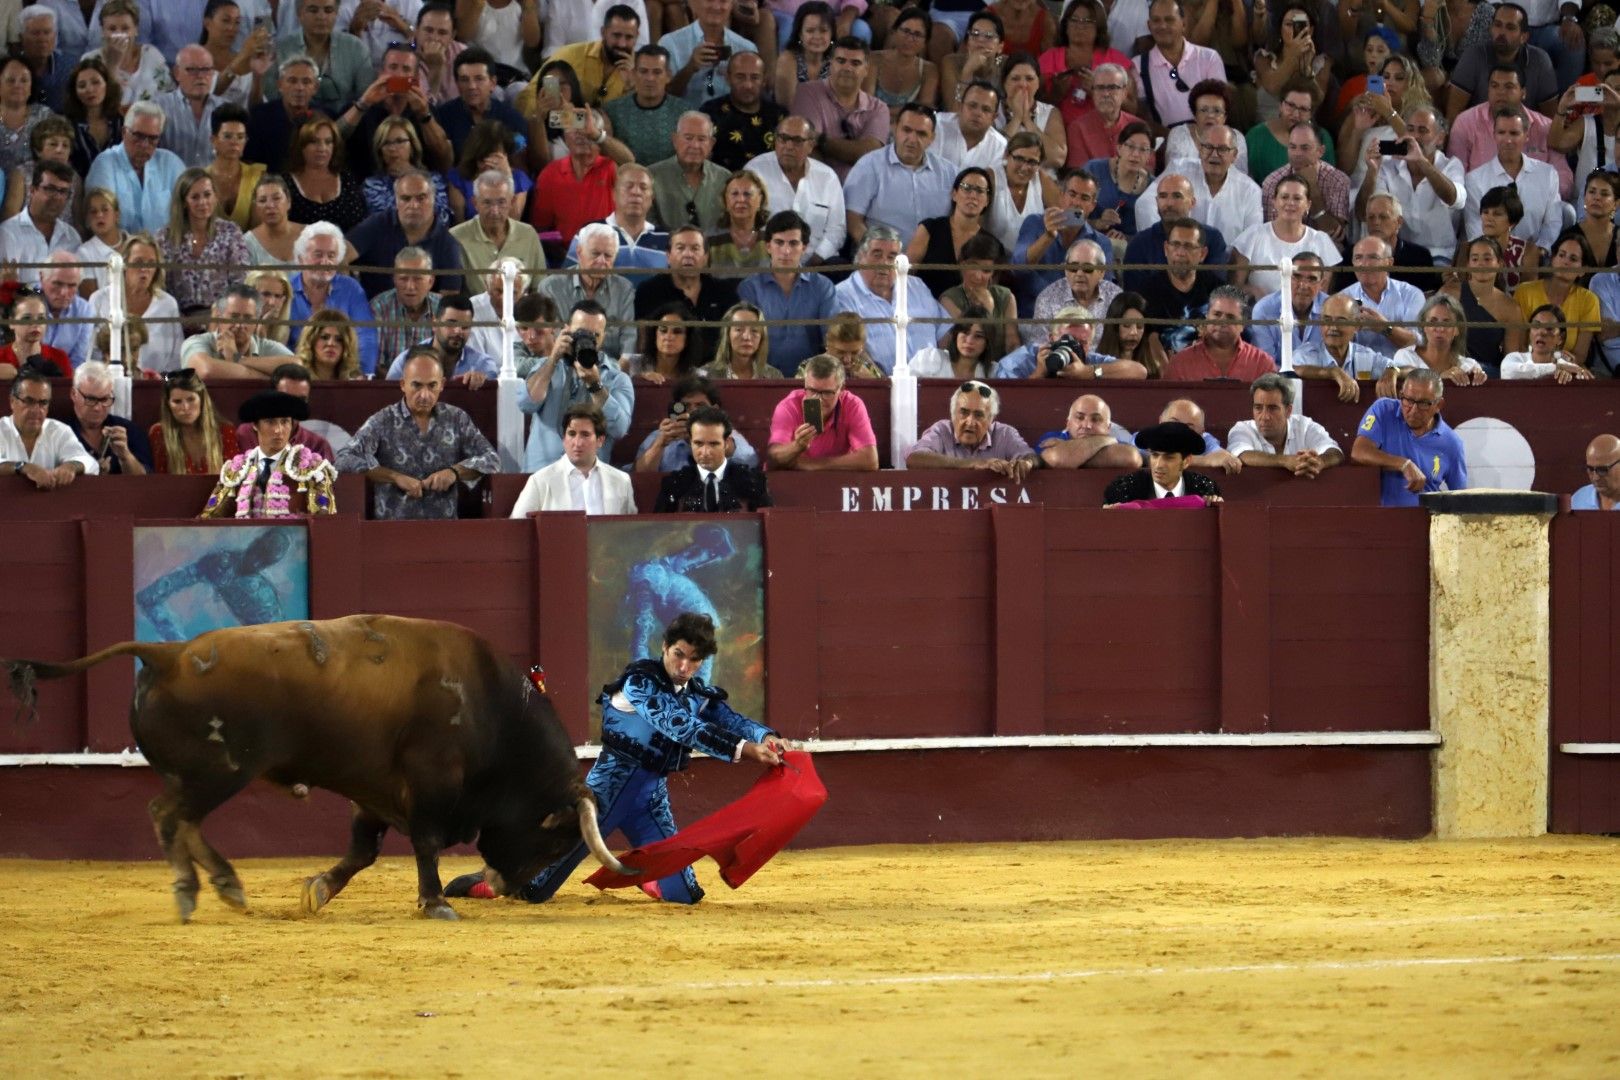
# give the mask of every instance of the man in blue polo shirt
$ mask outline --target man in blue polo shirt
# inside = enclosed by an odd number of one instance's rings
[[[1443,405],[1444,384],[1439,374],[1426,368],[1409,372],[1399,386],[1398,397],[1377,400],[1365,414],[1356,434],[1351,456],[1354,463],[1382,468],[1381,506],[1417,506],[1419,492],[1446,489],[1456,491],[1467,487],[1467,469],[1461,440],[1439,415]]]
[[[1585,451],[1585,469],[1590,483],[1577,490],[1571,498],[1571,510],[1612,510],[1620,508],[1620,472],[1615,469],[1620,463],[1620,439],[1611,434],[1602,434],[1593,439]]]

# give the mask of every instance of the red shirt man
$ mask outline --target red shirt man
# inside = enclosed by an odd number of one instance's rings
[[[553,230],[561,234],[561,243],[565,248],[584,225],[605,219],[615,211],[614,190],[617,172],[614,162],[601,154],[596,140],[600,132],[600,118],[594,110],[586,110],[586,125],[566,132],[564,138],[569,150],[569,156],[551,162],[538,176],[528,204],[530,224],[542,233]]]

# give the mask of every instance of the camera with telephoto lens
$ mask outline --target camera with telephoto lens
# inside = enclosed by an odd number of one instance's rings
[[[599,362],[599,344],[597,336],[593,331],[581,329],[573,331],[570,356],[573,362],[583,368],[595,368]]]
[[[1047,371],[1050,376],[1056,376],[1065,368],[1071,364],[1084,362],[1086,353],[1080,342],[1073,335],[1063,335],[1052,342],[1045,362]]]

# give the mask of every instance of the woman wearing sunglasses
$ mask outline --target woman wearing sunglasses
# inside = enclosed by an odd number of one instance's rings
[[[156,473],[216,475],[225,463],[240,452],[235,427],[218,419],[207,389],[191,368],[184,368],[165,375],[163,393],[160,402],[160,422],[151,426],[149,433]]]

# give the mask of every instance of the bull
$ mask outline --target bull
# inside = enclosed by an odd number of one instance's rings
[[[390,826],[410,839],[418,868],[418,909],[429,918],[457,919],[444,896],[437,862],[442,848],[475,840],[495,892],[508,895],[583,840],[603,865],[623,869],[602,840],[594,798],[580,776],[576,755],[551,702],[481,637],[455,624],[379,615],[357,615],[334,620],[275,623],[215,630],[182,643],[121,643],[69,663],[5,660],[13,692],[32,715],[36,681],[77,674],[115,657],[132,656],[141,661],[131,708],[131,728],[138,747],[162,780],[163,790],[148,806],[160,844],[174,871],[174,894],[182,923],[196,910],[199,865],[224,903],[241,910],[247,903],[236,869],[202,837],[203,818],[259,777],[296,792],[322,786],[352,801],[351,844],[341,862],[304,882],[300,906],[315,914],[377,857],[382,837]]]

